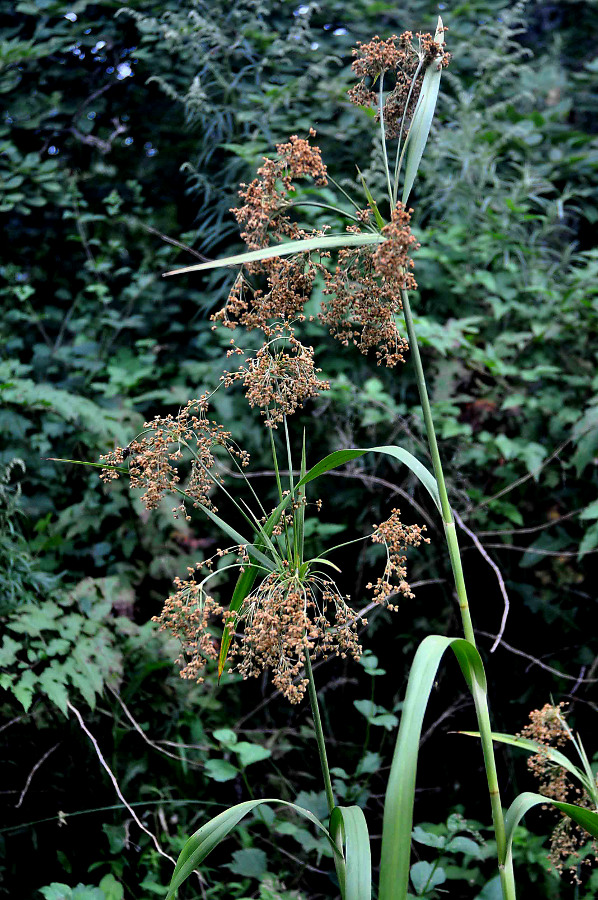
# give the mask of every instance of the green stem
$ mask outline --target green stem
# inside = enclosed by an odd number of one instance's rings
[[[454,518],[449,502],[424,374],[407,291],[401,290],[403,309],[411,352],[434,472],[440,496],[442,516],[459,605],[465,639],[476,647],[475,638],[467,596]],[[505,826],[497,775],[490,719],[486,693],[480,686],[474,685],[473,694],[477,713],[497,847],[501,887],[504,900],[515,900],[516,896],[512,866],[505,867],[506,849]]]
[[[306,645],[304,653],[305,669],[308,680],[308,692],[311,706],[315,732],[324,784],[328,810],[330,817],[336,805],[331,780],[319,707],[309,652]],[[345,865],[344,860],[338,858],[335,853],[334,858],[335,867],[342,898],[345,899]],[[333,837],[342,857],[343,855],[343,840],[340,828]]]
[[[416,378],[433,467],[434,474],[437,482],[446,537],[455,583],[465,638],[476,647],[476,644],[468,602],[454,520],[448,497],[435,431],[427,388],[407,291],[402,290],[401,294],[410,350],[415,370]]]
[[[308,680],[308,690],[314,724],[314,729],[320,760],[329,814],[331,814],[336,805],[332,787],[331,779],[328,765],[326,749],[314,678],[310,659],[308,649],[305,648],[304,656],[305,664],[305,669]]]

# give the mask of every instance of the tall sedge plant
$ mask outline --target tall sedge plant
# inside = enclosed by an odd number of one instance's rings
[[[342,900],[368,900],[373,894],[369,831],[361,808],[338,806],[334,796],[311,661],[317,654],[359,654],[355,617],[333,582],[332,548],[314,559],[305,557],[304,528],[307,486],[335,468],[368,453],[384,454],[407,466],[429,493],[442,519],[463,629],[463,637],[429,636],[420,644],[412,664],[386,793],[378,897],[382,900],[406,900],[409,886],[410,853],[419,742],[428,699],[444,654],[450,650],[456,657],[475,706],[497,846],[502,900],[516,898],[511,848],[514,830],[526,811],[548,799],[538,794],[522,794],[503,815],[492,740],[508,740],[491,732],[484,665],[477,650],[455,526],[444,477],[409,298],[414,283],[409,252],[413,245],[407,205],[431,128],[443,67],[449,62],[441,19],[434,35],[405,35],[359,47],[353,67],[360,80],[349,94],[355,103],[376,106],[390,211],[388,222],[361,175],[368,206],[363,210],[350,197],[352,211],[310,200],[303,203],[331,209],[351,223],[343,234],[303,230],[289,215],[303,202],[293,199],[293,178],[310,176],[318,186],[328,183],[328,174],[316,147],[295,136],[261,167],[256,180],[239,191],[246,204],[236,211],[248,252],[166,273],[177,276],[225,266],[240,267],[226,307],[214,318],[226,327],[262,331],[265,341],[254,357],[223,377],[225,387],[240,381],[269,426],[279,505],[269,514],[254,493],[255,510],[235,500],[220,481],[213,451],[226,451],[241,473],[248,460],[226,431],[208,419],[208,395],[189,404],[176,418],[154,419],[126,450],[118,450],[100,462],[106,480],[127,473],[133,485],[144,487],[147,507],[155,507],[167,492],[179,496],[177,514],[190,517],[189,504],[201,510],[230,538],[240,575],[226,611],[206,593],[212,574],[212,560],[185,582],[179,581],[159,620],[193,650],[182,674],[201,680],[206,657],[216,658],[219,676],[232,656],[245,678],[271,667],[274,682],[292,703],[309,696],[328,810],[328,822],[319,821],[310,811],[278,799],[253,799],[221,812],[187,840],[176,865],[167,900],[238,823],[262,804],[283,804],[313,823],[331,844]],[[404,448],[392,446],[338,450],[308,469],[304,445],[296,483],[286,417],[327,385],[318,378],[311,349],[298,340],[303,306],[316,274],[324,280],[326,301],[321,318],[335,336],[365,352],[375,349],[379,360],[395,366],[409,348],[415,371],[432,463],[432,472]],[[387,547],[387,567],[374,588],[375,600],[391,607],[393,596],[410,593],[404,566],[404,549],[425,539],[417,526],[404,527],[395,512],[372,536]],[[598,813],[588,808],[554,800],[557,809],[598,837]],[[242,533],[220,516],[211,498],[215,486],[226,493],[243,523]],[[289,479],[284,486],[272,429],[283,427]],[[221,646],[215,651],[206,627],[213,614],[223,618]],[[191,460],[190,474],[183,488],[173,462],[186,454]],[[394,315],[403,311],[408,342],[398,333]],[[397,138],[395,159],[391,170],[388,145]],[[329,257],[334,250],[339,260],[335,271]],[[253,286],[256,279],[266,280],[266,289]],[[242,354],[233,341],[230,355]],[[390,71],[395,85],[388,89]]]

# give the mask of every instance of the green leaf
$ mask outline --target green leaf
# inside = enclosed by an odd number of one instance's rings
[[[435,868],[432,863],[425,861],[421,861],[416,863],[411,867],[410,874],[413,885],[418,897],[446,881],[446,875],[443,869],[440,867]]]
[[[237,734],[232,729],[226,728],[218,729],[213,732],[213,738],[224,746],[231,748],[237,743],[238,739]]]
[[[22,705],[26,713],[30,708],[33,696],[33,687],[37,680],[37,676],[30,670],[26,670],[18,682],[11,688],[16,698]]]
[[[104,893],[105,897],[105,900],[124,900],[124,889],[122,885],[116,881],[115,877],[111,873],[104,876],[100,882],[99,887]]]
[[[543,806],[550,804],[574,821],[595,838],[598,837],[598,813],[583,807],[568,803],[553,800],[541,795],[529,792],[525,792],[518,796],[511,805],[505,817],[506,855],[504,862],[505,866],[512,867],[512,847],[515,830],[524,815],[535,806],[539,805]]]
[[[274,799],[263,799],[247,801],[224,811],[204,825],[189,838],[179,856],[170,884],[166,900],[173,900],[176,892],[180,886],[218,844],[244,817],[262,804],[276,804],[288,807],[309,820],[326,836],[335,854],[342,858],[330,834],[322,824],[312,813],[290,802]]]
[[[217,782],[225,782],[234,779],[239,775],[239,771],[234,765],[227,761],[222,759],[210,759],[205,764],[205,772],[208,777]]]
[[[249,556],[253,558],[269,571],[273,571],[276,568],[271,559],[264,555],[258,548],[248,541],[225,521],[218,516],[210,509],[198,503],[197,507],[201,509],[222,531],[236,543],[245,547]]]
[[[433,832],[426,831],[420,826],[416,826],[413,830],[412,835],[412,839],[421,844],[438,849],[444,848],[447,842],[447,837]]]
[[[331,235],[283,243],[278,245],[236,255],[171,271],[164,273],[164,277],[204,270],[242,264],[289,255],[321,250],[327,250],[339,247],[349,247],[380,243],[384,240],[380,235],[368,233],[366,234],[353,234]]]
[[[402,196],[402,202],[406,207],[428,138],[434,114],[439,90],[442,68],[440,60],[431,60],[425,72],[420,93],[407,139],[408,144],[406,160],[405,177]],[[444,44],[444,34],[442,30],[442,21],[439,16],[435,37],[435,41]]]
[[[588,780],[584,773],[569,760],[567,756],[560,751],[552,747],[540,743],[530,739],[517,737],[509,734],[492,732],[492,740],[519,748],[535,754],[539,753],[544,757],[550,760],[557,765],[563,768],[576,778],[583,786],[587,790],[591,793],[591,787],[587,784]],[[479,732],[462,731],[458,733],[468,736],[480,737]]]
[[[331,453],[310,469],[307,473],[299,482],[297,488],[314,480],[327,472],[368,453],[380,453],[391,457],[406,465],[416,476],[429,493],[438,509],[441,510],[440,500],[436,481],[434,477],[419,460],[410,453],[402,448],[394,446],[380,446],[371,448],[339,450]]]
[[[343,900],[371,900],[371,864],[370,841],[367,825],[364,814],[361,808],[357,806],[349,807],[335,807],[331,815],[331,834],[336,837],[340,832],[345,848],[344,889]]]
[[[265,852],[259,849],[253,848],[248,848],[234,852],[232,856],[232,862],[224,865],[234,873],[246,877],[259,878],[264,875],[267,870],[267,858]]]
[[[476,648],[464,639],[430,635],[420,644],[411,667],[385,800],[384,813],[379,900],[395,900],[407,894],[408,886],[413,810],[420,737],[426,708],[440,662],[447,649],[451,648],[457,658],[463,675],[472,694],[478,715],[485,708],[486,680],[481,658]]]
[[[242,741],[237,744],[233,749],[239,755],[239,762],[242,767],[246,767],[254,763],[265,760],[271,756],[271,750],[260,745]]]

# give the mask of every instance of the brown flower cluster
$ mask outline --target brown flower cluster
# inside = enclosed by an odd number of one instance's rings
[[[292,135],[287,144],[278,144],[276,159],[265,159],[262,167],[258,169],[257,176],[249,185],[240,184],[239,196],[246,201],[243,207],[231,210],[244,230],[240,234],[250,250],[260,249],[270,245],[272,237],[280,241],[308,236],[286,214],[290,201],[290,195],[295,192],[293,179],[309,177],[319,186],[327,185],[326,167],[322,161],[320,148],[310,145],[308,140]],[[310,136],[315,136],[315,131],[310,128]]]
[[[234,372],[226,372],[223,378],[227,387],[239,379],[244,385],[247,399],[251,407],[258,406],[268,428],[277,428],[278,423],[282,423],[285,416],[290,415],[308,399],[319,395],[320,391],[330,389],[329,382],[317,378],[322,369],[315,367],[313,347],[304,347],[292,334],[287,338],[281,338],[289,348],[290,352],[277,346],[282,341],[277,337],[263,345],[249,361]]]
[[[383,576],[377,579],[376,584],[368,583],[367,588],[373,590],[374,599],[392,611],[396,611],[398,607],[388,601],[393,597],[397,595],[411,599],[415,596],[406,580],[405,553],[408,546],[418,547],[423,542],[429,543],[429,538],[424,537],[425,526],[412,525],[406,526],[400,521],[400,510],[393,509],[390,518],[381,524],[376,526],[372,538],[372,542],[386,545],[387,560]]]
[[[583,787],[579,787],[571,782],[569,772],[549,757],[549,749],[562,747],[572,743],[572,735],[565,718],[566,704],[561,702],[557,705],[547,704],[540,710],[534,710],[529,714],[530,724],[524,727],[518,736],[533,740],[541,745],[539,752],[528,758],[528,767],[539,783],[539,793],[553,800],[576,803],[576,805],[594,809],[591,799]],[[579,851],[580,847],[588,842],[589,836],[583,829],[564,814],[558,813],[561,817],[551,836],[549,859],[556,870],[561,874],[564,870],[565,866],[569,861],[569,870],[574,879],[578,881],[577,864],[581,858]],[[594,839],[593,844],[594,855],[598,855],[598,842]],[[592,862],[588,858],[584,858],[583,863]]]
[[[244,466],[248,465],[249,459],[247,452],[238,450],[231,442],[231,434],[224,430],[222,426],[207,418],[207,399],[203,397],[198,400],[192,400],[176,416],[156,417],[145,424],[143,433],[125,449],[117,448],[109,454],[100,457],[101,461],[109,465],[120,465],[126,458],[130,458],[129,471],[130,487],[144,490],[142,501],[148,509],[156,509],[166,493],[177,493],[181,477],[177,463],[183,459],[185,450],[190,458],[190,469],[184,487],[185,493],[193,502],[193,506],[202,505],[214,508],[210,495],[212,489],[220,480],[220,475],[215,469],[215,459],[212,451],[215,446],[223,446]],[[102,471],[101,479],[107,482],[119,477],[119,473],[112,469],[107,468]],[[178,508],[184,513],[184,506]]]
[[[353,343],[364,354],[375,348],[378,362],[392,367],[403,361],[408,344],[397,328],[395,317],[402,311],[401,289],[414,290],[417,286],[411,270],[414,264],[408,253],[419,246],[409,228],[410,212],[399,202],[392,214],[391,222],[383,228],[382,235],[387,239],[374,250],[369,247],[347,248],[339,250],[335,271],[329,271],[322,267],[325,283],[323,294],[329,298],[322,306],[320,318],[334,336],[346,345]]]
[[[360,43],[353,51],[354,61],[351,67],[360,80],[349,92],[349,99],[357,105],[377,107],[379,100],[378,93],[372,89],[378,81],[387,75],[394,80],[394,87],[387,92],[383,107],[386,134],[389,138],[398,137],[403,119],[408,122],[412,119],[420,92],[426,66],[436,61],[445,66],[450,62],[450,54],[446,53],[443,46],[436,42],[430,34],[417,34],[419,48],[413,46],[413,34],[407,31],[398,37],[394,35],[384,42],[377,35],[367,44]],[[415,83],[412,82],[421,63]]]
[[[337,654],[344,658],[349,654],[357,659],[362,654],[357,635],[355,615],[332,581],[312,574],[302,579],[292,574],[271,573],[246,600],[240,611],[238,625],[243,624],[243,633],[236,648],[237,668],[244,678],[255,677],[268,668],[272,669],[273,683],[291,703],[301,702],[307,686],[307,679],[300,677],[303,670],[305,653],[309,652],[311,658],[322,657]]]
[[[204,590],[202,584],[194,579],[191,568],[187,580],[175,579],[175,592],[166,600],[160,616],[153,617],[152,621],[157,622],[162,630],[168,630],[181,641],[181,654],[176,661],[181,666],[180,677],[202,683],[203,674],[207,660],[218,658],[218,646],[216,638],[211,634],[209,626],[212,618],[223,616],[224,610]]]
[[[234,547],[227,550],[219,550],[215,557],[188,570],[188,579],[175,579],[175,592],[168,598],[160,615],[154,618],[162,630],[168,630],[181,641],[182,653],[177,661],[181,666],[180,677],[202,681],[207,661],[218,657],[217,641],[210,630],[211,620],[220,618],[233,638],[229,655],[234,668],[245,679],[257,676],[267,669],[272,669],[273,683],[291,703],[299,703],[304,695],[308,681],[302,676],[307,651],[313,659],[337,653],[344,659],[348,654],[358,659],[362,651],[357,638],[355,615],[332,581],[312,574],[301,579],[288,571],[270,573],[246,599],[237,614],[226,612],[204,590],[205,579],[198,581],[199,574],[203,569],[212,570],[215,559],[234,552],[242,566],[248,562],[245,547]]]

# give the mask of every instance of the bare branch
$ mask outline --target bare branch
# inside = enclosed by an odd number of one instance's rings
[[[43,755],[33,767],[28,776],[25,784],[22,790],[18,801],[15,805],[15,809],[21,806],[35,773],[41,766],[46,759],[60,746],[60,742],[58,742]]]
[[[493,653],[501,642],[505,628],[510,606],[510,602],[503,577],[497,565],[490,557],[473,531],[466,526],[461,517],[457,512],[453,511],[454,516],[461,529],[465,531],[472,540],[480,553],[483,557],[493,569],[496,575],[501,593],[503,598],[504,606],[499,631],[490,652]]]
[[[524,658],[543,669],[563,679],[576,682],[576,686],[582,683],[594,683],[598,682],[598,678],[579,678],[563,672],[551,666],[546,664],[536,657],[532,655],[513,647],[502,640],[500,645],[507,651]],[[496,635],[480,630],[477,633],[494,640],[496,639]]]
[[[157,838],[141,821],[134,810],[127,802],[121,790],[116,778],[102,754],[97,741],[86,725],[78,709],[68,701],[67,706],[76,716],[81,728],[90,740],[94,748],[100,763],[107,773],[111,781],[117,795],[133,819],[141,830],[150,837],[158,853],[167,859],[174,865],[176,865],[175,860],[163,850]],[[201,876],[197,873],[200,880],[201,882]]]

